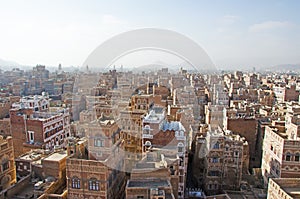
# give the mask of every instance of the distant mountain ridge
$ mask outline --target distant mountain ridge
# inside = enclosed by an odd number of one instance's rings
[[[179,71],[181,67],[188,70],[194,69],[189,63],[185,62],[183,62],[179,64],[168,64],[161,61],[157,61],[151,64],[147,64],[137,67],[133,67],[127,68],[125,65],[124,68],[126,70],[133,70],[137,72],[148,71],[155,71],[159,70],[163,68],[168,68],[170,72],[177,72]],[[257,67],[255,68],[259,71],[281,71],[279,72],[291,71],[300,72],[300,63],[296,64],[280,64],[268,67]],[[14,61],[10,61],[6,60],[0,58],[0,69],[5,70],[11,70],[16,67],[21,69],[24,70],[29,70],[34,66],[30,66],[22,65]],[[65,66],[64,65],[63,70],[67,72],[77,71],[81,67],[71,66]],[[47,68],[50,72],[54,72],[58,68],[55,66],[50,66],[46,65],[46,70]],[[244,71],[252,70],[252,67],[246,67],[243,69],[233,69],[236,70],[246,70]],[[226,67],[225,70],[227,69]]]
[[[0,58],[0,69],[3,70],[11,71],[14,68],[19,68],[19,69],[27,71],[28,70],[33,70],[31,69],[35,66],[23,65],[18,63],[14,61],[10,61],[6,60]],[[78,67],[76,66],[67,66],[62,69],[66,72],[70,72],[77,71],[78,69]],[[46,69],[50,71],[51,72],[55,72],[58,68],[58,66],[52,66],[46,65]]]
[[[172,71],[173,70],[179,69],[179,67],[175,67],[170,65],[165,64],[161,64],[157,63],[158,64],[149,64],[137,67],[130,68],[135,72],[140,72],[144,71],[145,72],[161,70],[163,68],[167,68]]]
[[[21,65],[17,63],[18,62],[4,60],[0,58],[0,66],[3,67],[13,67],[11,66],[16,67],[22,66]]]
[[[268,70],[284,71],[300,71],[300,64],[278,64],[280,65],[276,65],[272,67],[268,68]]]

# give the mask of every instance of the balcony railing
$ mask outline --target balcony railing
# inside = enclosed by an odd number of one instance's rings
[[[153,139],[153,135],[149,134],[142,134],[142,138],[151,139]]]
[[[184,136],[176,136],[176,139],[179,140],[186,140],[186,137]]]

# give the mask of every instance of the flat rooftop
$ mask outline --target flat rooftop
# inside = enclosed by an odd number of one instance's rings
[[[171,187],[171,185],[169,181],[167,180],[151,180],[147,179],[149,180],[129,180],[127,186],[128,187],[150,188],[167,187]]]
[[[42,154],[40,153],[36,153],[32,152],[32,153],[27,154],[19,157],[20,160],[24,160],[33,161],[39,160],[42,156]]]
[[[60,161],[65,158],[67,157],[67,153],[64,151],[62,152],[57,152],[51,155],[44,159],[45,162],[45,160],[48,161]]]
[[[281,178],[275,179],[276,178],[272,179],[275,183],[279,185],[282,190],[284,190],[284,191],[295,199],[300,199],[300,178]]]

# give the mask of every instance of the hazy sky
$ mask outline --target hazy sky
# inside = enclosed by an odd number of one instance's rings
[[[172,0],[153,0],[149,1],[143,0],[96,1],[56,0],[28,0],[24,1],[8,0],[0,1],[0,59],[15,61],[21,64],[31,65],[42,64],[56,66],[61,62],[63,66],[80,66],[91,52],[105,40],[117,34],[134,29],[147,27],[164,28],[176,31],[189,37],[201,45],[212,59],[217,66],[221,67],[268,66],[285,63],[295,64],[300,62],[300,1],[260,0],[256,1],[230,0],[193,1],[185,0],[180,1]]]

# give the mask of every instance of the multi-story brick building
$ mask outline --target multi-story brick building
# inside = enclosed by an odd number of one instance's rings
[[[187,156],[187,134],[185,129],[181,123],[176,121],[177,122],[173,121],[169,122],[165,120],[166,116],[165,115],[164,108],[158,107],[154,107],[145,117],[143,120],[143,129],[142,140],[143,152],[147,151],[150,147],[163,148],[167,148],[176,151],[179,159],[179,164],[178,177],[179,175],[178,184],[178,189],[174,194],[176,198],[184,198],[184,192],[186,185],[186,177],[188,157]]]
[[[14,198],[17,194],[18,198],[56,198],[61,199],[66,198],[67,189],[66,188],[66,159],[68,154],[65,150],[61,149],[51,152],[47,150],[40,149],[36,149],[31,151],[16,158],[16,166],[18,181],[11,189],[6,192],[6,198]]]
[[[260,167],[260,159],[257,158],[261,157],[261,148],[257,147],[257,143],[259,138],[257,131],[258,121],[253,117],[246,117],[242,118],[238,117],[231,117],[227,118],[227,129],[237,134],[238,134],[246,139],[249,145],[250,164],[250,168],[256,167]]]
[[[129,171],[134,166],[137,161],[141,159],[142,151],[142,124],[143,118],[149,110],[156,104],[161,104],[161,96],[145,95],[132,95],[131,99],[130,106],[127,106],[119,111],[118,120],[117,122],[121,130],[120,134],[122,139],[124,139],[124,150],[126,154],[125,157],[125,165]]]
[[[285,101],[295,101],[297,102],[299,98],[299,95],[300,93],[298,89],[297,91],[296,84],[290,84],[292,85],[287,85],[285,91]]]
[[[214,105],[210,103],[207,103],[209,104],[205,106],[205,123],[210,125],[212,129],[218,129],[219,127],[223,128],[224,126],[224,112],[225,106],[223,105]]]
[[[271,178],[269,181],[267,199],[299,199],[300,197],[300,178]]]
[[[72,93],[73,91],[73,86],[74,82],[72,81],[67,81],[63,83],[62,88],[62,92],[63,94],[68,93]]]
[[[261,105],[272,106],[275,104],[275,95],[273,91],[269,88],[265,89],[259,89],[258,92],[259,97],[258,101]]]
[[[228,106],[229,104],[229,95],[225,88],[224,87],[221,81],[219,84],[214,84],[212,88],[211,98],[212,104],[217,105],[221,105]]]
[[[8,136],[11,135],[10,119],[8,118],[3,118],[5,119],[0,119],[0,135],[4,136]]]
[[[67,159],[67,177],[68,197],[70,199],[83,197],[86,198],[94,197],[95,198],[123,198],[124,194],[125,184],[124,177],[124,173],[120,172],[120,170],[114,170],[107,166],[104,162],[92,160],[84,159],[79,159],[70,157],[72,158]]]
[[[10,101],[6,98],[0,98],[0,119],[2,119],[8,116],[9,114],[9,110],[11,105]]]
[[[0,136],[0,162],[1,166],[0,175],[0,191],[1,191],[7,188],[11,185],[16,182],[16,174],[14,158],[13,149],[13,142],[11,137],[4,138],[3,136]]]
[[[60,147],[64,146],[66,137],[71,136],[70,131],[70,115],[68,109],[60,108],[56,108],[52,107],[48,112],[36,112],[32,109],[22,109],[22,108],[10,110],[11,134],[13,138],[15,158],[30,150],[36,148],[42,148],[46,149],[53,150],[55,146]]]
[[[276,97],[276,101],[277,103],[281,103],[285,101],[285,94],[286,88],[286,84],[282,82],[276,84],[274,84],[273,89],[272,87],[275,97]]]
[[[125,164],[126,170],[130,171],[137,161],[141,159],[142,149],[142,136],[141,138],[142,130],[142,119],[146,112],[145,110],[122,110],[124,111],[120,111],[120,119],[118,122],[118,124],[121,130],[120,135],[121,137],[124,141],[124,150],[126,154],[125,157]]]
[[[292,139],[290,138],[285,129],[286,128],[284,122],[280,125],[274,125],[265,127],[265,134],[263,144],[263,150],[262,163],[261,167],[264,181],[267,186],[269,178],[287,178],[300,177],[300,172],[299,174],[300,166],[300,152],[299,148],[300,144],[299,136],[298,135]]]
[[[50,106],[49,99],[49,97],[45,94],[41,95],[29,96],[27,96],[20,98],[20,101],[12,104],[12,108],[23,109],[31,109],[35,111],[48,111]]]
[[[254,73],[255,74],[248,74],[244,75],[244,79],[243,77],[246,86],[247,86],[251,88],[257,88],[259,87],[261,83],[260,76]]]
[[[173,96],[174,92],[175,89],[182,88],[185,86],[189,86],[190,84],[190,83],[184,76],[180,74],[176,74],[176,75],[171,76],[170,83],[170,88],[172,96]]]
[[[263,151],[262,166],[262,171],[264,175],[265,185],[269,177],[299,177],[300,163],[300,152],[299,148],[300,142],[299,138],[300,136],[300,121],[299,117],[300,113],[300,105],[294,102],[291,102],[286,104],[285,108],[281,111],[286,115],[284,117],[280,117],[282,121],[273,121],[272,125],[265,127],[265,138],[263,144]]]
[[[101,117],[97,120],[87,124],[85,127],[87,139],[86,143],[80,140],[68,146],[71,157],[67,161],[67,176],[68,198],[76,198],[81,197],[88,198],[92,197],[97,198],[124,198],[125,181],[124,165],[122,151],[122,140],[120,140],[120,131],[116,122],[110,118]]]
[[[177,154],[177,150],[156,148],[149,149],[144,155],[143,159],[138,163],[136,165],[131,174],[130,178],[127,182],[126,189],[126,199],[145,198],[157,198],[155,199],[163,198],[167,198],[174,199],[183,197],[178,193],[179,177],[179,158]]]
[[[223,132],[220,130],[213,131],[209,131],[205,133],[202,133],[196,137],[195,142],[193,165],[193,174],[198,186],[203,188],[208,195],[220,193],[223,190],[238,190],[240,187],[242,176],[243,170],[248,170],[249,158],[248,152],[249,154],[248,144],[243,137],[233,134],[229,131]]]
[[[48,79],[49,77],[49,72],[46,68],[45,65],[36,65],[38,66],[34,67],[33,68],[30,72],[30,77],[34,77],[44,79]]]
[[[13,103],[19,101],[20,97],[16,96],[12,96],[8,97],[0,97],[0,119],[7,118],[9,117],[9,111]]]

